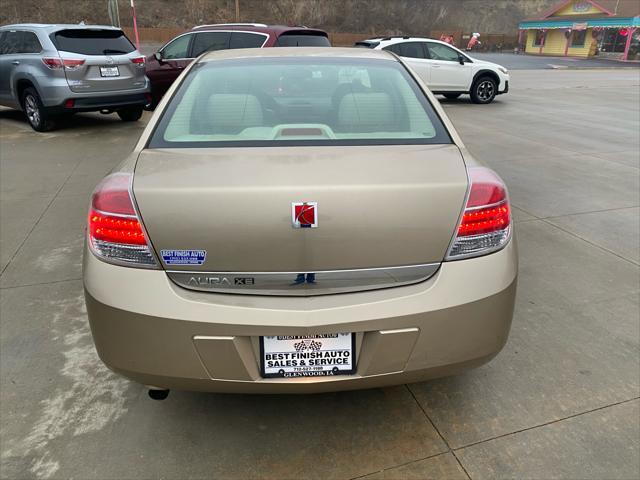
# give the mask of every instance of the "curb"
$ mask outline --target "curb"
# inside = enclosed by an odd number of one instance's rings
[[[560,65],[548,64],[550,69],[563,70],[640,70],[640,66],[593,66],[581,67],[564,65]]]

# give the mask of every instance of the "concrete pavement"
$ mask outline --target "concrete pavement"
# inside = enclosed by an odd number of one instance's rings
[[[80,258],[88,197],[93,186],[131,150],[143,126],[120,123],[115,115],[79,114],[54,133],[34,134],[18,113],[0,109],[0,438],[1,478],[368,478],[373,479],[422,478],[638,478],[640,474],[640,72],[633,70],[603,71],[537,71],[513,71],[512,92],[488,106],[475,106],[465,98],[442,102],[472,153],[496,170],[507,182],[513,202],[522,268],[512,334],[503,352],[489,364],[459,376],[394,388],[309,396],[262,396],[216,395],[174,391],[164,403],[151,401],[142,387],[111,374],[97,359],[90,337],[82,295]]]
[[[502,65],[509,69],[516,70],[549,69],[591,69],[640,68],[640,62],[636,61],[624,61],[602,57],[583,58],[558,56],[559,57],[530,55],[521,54],[517,55],[509,52],[499,53],[470,52],[470,56],[486,61],[497,63]]]

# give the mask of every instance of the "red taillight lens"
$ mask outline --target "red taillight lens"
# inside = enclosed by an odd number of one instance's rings
[[[42,59],[43,63],[50,69],[60,69],[64,67],[68,70],[74,70],[83,65],[84,65],[85,61],[84,59],[63,59],[52,57]]]
[[[158,266],[134,206],[130,192],[132,174],[117,173],[108,176],[101,182],[93,193],[88,220],[89,245],[94,254],[105,261],[117,263],[123,263],[134,266]]]
[[[75,70],[86,63],[84,59],[64,59],[63,62],[65,69],[70,70]]]
[[[506,188],[501,179],[491,170],[487,168],[478,167],[469,169],[469,175],[471,183],[471,190],[467,201],[466,208],[480,207],[494,204],[506,200],[507,197]]]
[[[137,218],[128,218],[104,214],[91,210],[89,216],[89,231],[92,238],[98,240],[115,243],[139,245],[146,245],[145,235]]]
[[[144,65],[145,63],[145,57],[141,56],[143,57],[140,57],[132,58],[131,61],[133,64]]]
[[[511,214],[506,187],[502,181],[492,170],[483,167],[469,168],[470,191],[458,229],[457,234],[448,254],[448,259],[481,255],[495,251],[503,247],[508,242],[511,232]]]
[[[53,69],[61,69],[63,66],[62,60],[59,58],[42,58],[42,61],[48,68]]]
[[[510,224],[510,209],[508,203],[502,202],[493,207],[480,208],[473,210],[465,210],[463,217],[458,230],[458,236],[467,236],[487,233],[502,229],[506,227]]]
[[[123,173],[117,173],[108,176],[101,181],[94,192],[92,198],[92,208],[99,211],[124,216],[135,216],[136,214],[130,195],[129,190],[132,175]]]

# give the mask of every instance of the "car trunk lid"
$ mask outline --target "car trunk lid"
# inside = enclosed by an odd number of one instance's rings
[[[439,264],[445,255],[457,225],[467,189],[467,174],[461,154],[455,145],[404,145],[400,146],[298,147],[181,149],[144,150],[140,155],[136,167],[133,190],[145,228],[164,268],[178,272],[321,272]],[[317,202],[317,228],[294,228],[294,203]],[[182,265],[170,256],[181,250]],[[367,288],[364,281],[359,283],[361,289]]]

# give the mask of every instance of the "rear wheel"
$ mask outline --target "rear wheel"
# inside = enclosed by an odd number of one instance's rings
[[[120,117],[122,121],[129,122],[136,121],[140,119],[143,113],[143,107],[131,107],[123,109],[117,111],[118,116]]]
[[[30,124],[34,130],[41,132],[47,131],[53,128],[53,123],[47,113],[37,92],[34,88],[29,87],[25,89],[22,95],[22,104],[23,110]]]
[[[461,93],[446,93],[448,94],[444,94],[444,96],[445,98],[453,100],[456,99],[461,96]]]
[[[476,80],[473,85],[471,91],[471,99],[473,103],[480,104],[487,104],[493,101],[497,93],[497,84],[495,80],[487,75]]]

